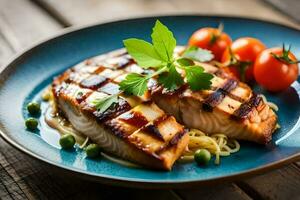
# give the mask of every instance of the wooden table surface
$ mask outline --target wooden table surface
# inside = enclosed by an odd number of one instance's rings
[[[59,32],[66,27],[114,20],[124,18],[162,14],[182,14],[186,13],[234,15],[271,20],[299,28],[298,24],[286,16],[273,9],[267,4],[258,0],[156,0],[36,0],[0,0],[0,68],[12,56],[23,49],[44,38]],[[219,184],[219,185],[200,187],[191,189],[173,190],[147,190],[120,188],[93,183],[72,177],[68,177],[55,173],[43,164],[19,152],[0,139],[0,199],[103,199],[123,197],[134,199],[223,199],[300,199],[300,163],[294,163],[277,170],[258,176],[246,179],[242,179],[236,182]]]

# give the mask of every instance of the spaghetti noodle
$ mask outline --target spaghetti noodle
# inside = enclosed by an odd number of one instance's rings
[[[188,145],[188,149],[182,156],[179,161],[184,162],[186,162],[193,161],[195,152],[199,149],[207,149],[208,151],[216,156],[215,163],[215,164],[219,164],[220,162],[220,156],[228,156],[232,153],[239,151],[240,147],[239,143],[236,140],[230,139],[225,135],[223,134],[214,134],[210,136],[207,135],[201,131],[196,129],[191,129],[189,133],[190,140]]]

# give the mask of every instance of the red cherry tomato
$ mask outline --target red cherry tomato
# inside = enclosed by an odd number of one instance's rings
[[[229,49],[227,48],[222,57],[221,61],[223,64],[228,66],[228,70],[232,72],[236,77],[237,78],[243,81],[249,81],[253,80],[253,63],[254,63],[257,56],[265,49],[265,45],[259,40],[254,38],[246,37],[244,38],[240,38],[233,42]]]
[[[262,52],[257,58],[254,65],[254,72],[255,80],[263,87],[270,91],[277,92],[286,89],[297,79],[298,75],[298,66],[296,57],[288,50],[288,51],[283,48],[270,48],[272,49],[267,49]]]
[[[225,33],[216,28],[210,28],[206,27],[208,28],[202,28],[193,33],[188,42],[189,46],[196,46],[201,48],[210,50],[214,54],[215,60],[220,61],[223,53],[227,47],[231,45],[232,41],[230,37]]]

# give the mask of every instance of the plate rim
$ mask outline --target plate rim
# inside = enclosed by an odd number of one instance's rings
[[[79,169],[68,167],[47,159],[25,148],[18,142],[5,133],[4,126],[3,128],[0,123],[0,135],[3,140],[20,152],[27,155],[67,174],[74,174],[82,178],[86,178],[94,181],[112,185],[117,185],[126,187],[145,188],[174,188],[191,187],[202,184],[212,184],[227,181],[231,181],[264,173],[278,168],[300,159],[300,151],[283,159],[248,170],[245,170],[225,176],[210,178],[202,180],[173,180],[169,181],[163,180],[148,180],[137,178],[128,178],[94,173]],[[73,26],[60,30],[55,34],[33,43],[33,44],[17,53],[9,59],[0,69],[0,86],[5,79],[4,74],[9,70],[13,69],[14,64],[19,60],[31,54],[37,48],[45,43],[67,34],[94,27],[108,24],[145,19],[173,17],[202,17],[235,19],[244,20],[248,20],[256,22],[261,22],[283,27],[300,33],[300,28],[295,27],[272,21],[250,17],[243,17],[228,15],[206,15],[189,13],[191,14],[154,15],[139,17],[122,18],[120,19],[106,21],[102,23],[97,22],[86,25]]]

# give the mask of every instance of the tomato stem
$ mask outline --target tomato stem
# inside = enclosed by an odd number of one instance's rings
[[[237,59],[231,49],[232,48],[229,48],[230,60],[229,64],[226,66],[231,66],[235,67],[235,68],[239,73],[241,81],[245,82],[246,80],[246,71],[248,68],[249,67],[253,64],[251,61],[241,61]]]
[[[295,61],[290,58],[289,55],[291,51],[290,52],[291,48],[291,45],[289,45],[288,49],[286,49],[284,44],[283,43],[282,51],[282,55],[278,55],[272,52],[271,53],[272,56],[279,61],[282,62],[289,64],[296,64],[300,63],[300,61],[298,60]]]
[[[218,27],[218,32],[217,34],[213,34],[212,32],[211,37],[209,43],[209,45],[213,45],[220,37],[223,32],[224,26],[223,22],[222,24],[221,22]]]

